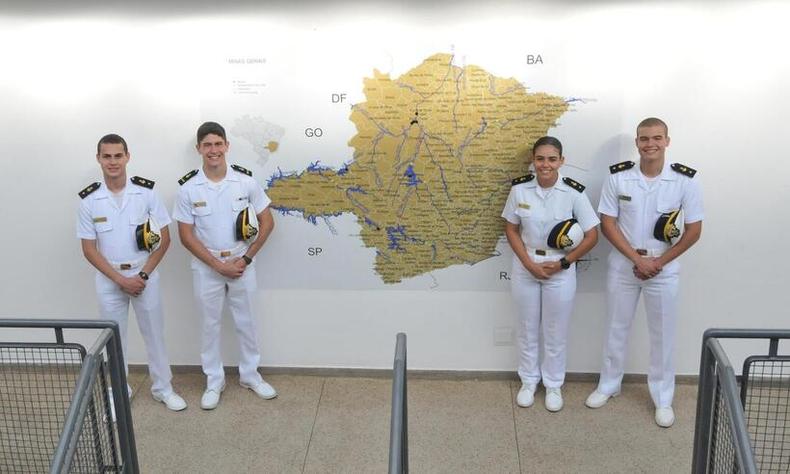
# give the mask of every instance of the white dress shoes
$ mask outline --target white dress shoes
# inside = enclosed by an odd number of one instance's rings
[[[216,408],[220,400],[221,393],[225,388],[225,383],[223,382],[222,386],[218,389],[207,389],[203,394],[201,398],[201,408],[205,410],[211,410]]]
[[[607,402],[610,398],[619,395],[619,392],[614,394],[609,395],[601,393],[597,389],[589,395],[585,402],[586,406],[593,409],[603,407]]]
[[[663,408],[657,408],[655,412],[655,421],[658,426],[666,428],[671,427],[674,423],[675,419],[674,412],[672,407],[665,407]]]
[[[548,411],[553,412],[557,412],[562,409],[564,404],[560,388],[546,388],[545,402],[545,406]]]
[[[521,407],[531,407],[534,403],[534,394],[536,389],[536,385],[527,384],[523,383],[521,388],[518,393],[516,399],[517,405]]]
[[[257,395],[261,398],[268,400],[277,397],[277,393],[275,389],[268,383],[261,379],[261,381],[255,384],[248,384],[244,382],[240,382],[240,385],[243,387],[251,390]]]
[[[153,394],[153,398],[157,401],[164,403],[167,408],[172,411],[181,411],[187,408],[187,404],[183,398],[174,392],[170,392],[170,394],[163,396],[157,394]]]

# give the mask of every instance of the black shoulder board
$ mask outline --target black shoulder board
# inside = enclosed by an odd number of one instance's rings
[[[83,199],[98,189],[101,185],[102,184],[98,182],[94,182],[79,192],[78,194],[81,199]]]
[[[563,182],[567,185],[579,192],[583,192],[585,188],[585,186],[572,179],[568,177],[564,177]]]
[[[252,176],[252,172],[241,166],[232,163],[231,168],[238,172],[245,174],[250,177]]]
[[[518,184],[525,183],[530,181],[534,179],[534,175],[532,173],[513,179],[511,183],[514,186]]]
[[[179,185],[183,185],[197,174],[199,170],[197,169],[191,171],[186,174],[181,178],[178,181]]]
[[[149,189],[153,189],[155,182],[151,180],[137,176],[135,176],[131,178],[131,182],[135,184]]]
[[[692,179],[698,171],[685,165],[678,163],[674,163],[671,165],[671,169]]]
[[[609,168],[611,174],[615,174],[622,171],[627,170],[632,168],[635,164],[633,161],[625,161],[620,163],[612,165]]]

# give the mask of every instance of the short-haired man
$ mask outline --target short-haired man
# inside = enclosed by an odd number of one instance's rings
[[[638,125],[635,143],[640,156],[638,166],[632,160],[610,166],[610,175],[603,186],[599,208],[602,232],[615,247],[608,259],[607,293],[608,317],[601,374],[597,389],[586,399],[586,406],[597,409],[620,392],[629,330],[633,320],[640,294],[644,296],[650,342],[650,360],[648,376],[649,391],[655,406],[655,422],[663,428],[674,424],[673,400],[675,379],[673,351],[679,281],[679,263],[676,259],[699,240],[704,216],[702,194],[696,170],[678,163],[666,164],[665,152],[670,143],[667,125],[659,118],[647,118]],[[678,239],[681,216],[685,229]]]
[[[130,158],[125,140],[117,134],[108,134],[98,141],[96,158],[103,173],[103,181],[93,183],[78,193],[81,198],[77,226],[84,256],[97,270],[95,281],[101,318],[115,321],[119,324],[125,362],[128,351],[128,310],[130,301],[147,349],[153,397],[175,412],[187,408],[184,399],[174,392],[171,383],[172,375],[165,349],[162,306],[157,268],[169,245],[170,239],[167,226],[171,220],[161,200],[153,191],[154,182],[137,176],[127,179],[126,168]]]
[[[274,223],[269,207],[270,201],[263,189],[252,177],[252,173],[238,165],[228,166],[225,156],[230,146],[224,128],[216,122],[207,122],[198,127],[196,148],[202,159],[202,167],[191,171],[179,180],[180,187],[173,214],[178,223],[180,241],[192,253],[193,287],[196,302],[202,314],[203,324],[201,358],[203,370],[207,377],[207,387],[201,399],[201,408],[208,410],[216,408],[225,387],[224,371],[220,348],[220,325],[226,295],[240,344],[239,383],[266,400],[277,396],[275,389],[262,379],[257,370],[260,359],[258,347],[254,302],[257,283],[253,260],[273,229]],[[255,227],[255,217],[259,228]]]

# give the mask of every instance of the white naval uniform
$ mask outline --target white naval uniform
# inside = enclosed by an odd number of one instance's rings
[[[220,335],[222,312],[226,294],[240,344],[239,374],[241,383],[255,386],[263,380],[257,370],[260,361],[254,305],[257,281],[254,265],[249,265],[238,279],[226,278],[195,257],[192,261],[194,297],[203,319],[201,359],[204,373],[207,377],[207,388],[219,391],[224,382],[224,370],[221,356]],[[196,236],[215,257],[221,260],[230,260],[243,256],[248,248],[248,244],[235,240],[235,222],[239,213],[250,204],[256,215],[265,209],[271,202],[260,185],[252,177],[228,167],[225,179],[218,185],[209,181],[202,169],[181,185],[174,208],[174,219],[192,225]]]
[[[138,250],[135,235],[136,227],[144,222],[151,216],[161,228],[165,228],[171,220],[162,202],[153,190],[136,184],[129,180],[124,189],[120,207],[104,183],[81,200],[78,214],[77,235],[79,239],[96,240],[98,251],[118,272],[128,278],[139,273],[150,256],[149,252]],[[173,392],[171,383],[172,375],[165,347],[162,305],[158,270],[150,274],[144,291],[137,297],[131,297],[101,272],[96,271],[95,282],[101,318],[116,321],[120,328],[125,364],[128,356],[128,311],[130,300],[135,313],[138,325],[146,347],[152,384],[151,393],[163,398]]]
[[[649,391],[656,408],[671,407],[674,393],[674,361],[673,348],[677,308],[680,262],[676,259],[666,265],[657,276],[643,281],[633,274],[633,263],[614,248],[608,258],[607,292],[608,318],[601,374],[597,391],[609,395],[619,393],[623,376],[628,334],[634,318],[639,296],[643,293],[650,340],[650,360],[648,376]],[[662,213],[682,209],[685,223],[699,222],[704,219],[702,195],[698,177],[690,177],[675,171],[666,163],[660,175],[651,183],[643,176],[637,163],[631,168],[618,172],[615,164],[611,169],[612,173],[604,184],[598,210],[601,214],[617,218],[617,226],[634,249],[646,250],[647,257],[657,257],[664,253],[671,245],[653,237],[654,227]]]
[[[519,347],[519,376],[524,384],[535,385],[542,380],[546,388],[558,388],[563,385],[565,376],[567,332],[576,292],[576,274],[574,265],[553,275],[547,280],[536,279],[514,254],[511,279],[511,291],[519,313],[518,339]],[[540,189],[536,179],[513,185],[501,216],[511,223],[520,225],[521,236],[530,258],[537,263],[560,260],[567,252],[548,247],[547,242],[549,234],[555,225],[567,219],[575,218],[586,233],[600,222],[585,193],[578,191],[565,183],[561,174],[555,185],[546,192]],[[539,364],[539,338],[542,325],[544,352],[543,363]],[[542,252],[547,255],[540,255],[535,251]]]

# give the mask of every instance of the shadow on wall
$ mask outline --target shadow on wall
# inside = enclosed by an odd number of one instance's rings
[[[618,134],[605,141],[590,157],[590,171],[585,185],[587,194],[593,207],[597,211],[602,186],[609,174],[608,167],[612,164],[627,160],[634,160],[635,151],[632,136],[625,134]],[[578,291],[584,293],[604,293],[606,284],[606,260],[613,247],[604,236],[599,233],[599,239],[596,247],[583,258],[588,261],[578,263],[577,267]]]

